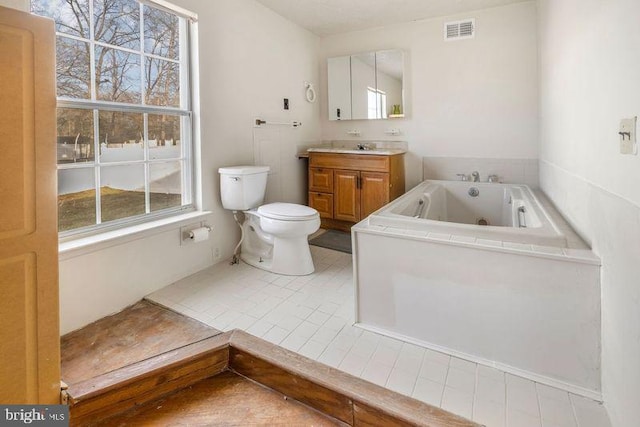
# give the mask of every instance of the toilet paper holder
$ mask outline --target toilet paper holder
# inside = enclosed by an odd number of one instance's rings
[[[192,240],[195,240],[197,235],[200,234],[196,232],[199,230],[206,230],[207,233],[209,233],[213,230],[212,229],[210,226],[206,226],[206,225],[201,227],[190,230],[188,234],[188,238]]]
[[[180,229],[180,245],[190,244],[199,242],[209,239],[209,235],[212,231],[212,227],[203,222],[198,223],[193,223],[189,225],[183,226]]]

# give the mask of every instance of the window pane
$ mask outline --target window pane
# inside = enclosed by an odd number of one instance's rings
[[[180,107],[180,95],[179,90],[180,86],[179,65],[178,63],[147,57],[145,61],[146,98],[145,100],[147,104],[152,105]]]
[[[173,207],[177,207],[182,205],[182,175],[181,162],[169,162],[165,163],[153,163],[149,165],[150,181],[150,203],[151,211],[156,211]]]
[[[93,110],[59,108],[57,112],[57,152],[58,164],[84,162],[94,162],[94,145]]]
[[[144,159],[143,132],[143,115],[139,113],[131,113],[107,111],[99,111],[99,126],[100,162],[118,162]]]
[[[141,91],[140,56],[132,53],[120,50],[96,46],[96,94],[98,99],[102,100],[118,102],[133,103],[137,104],[141,102]]]
[[[133,0],[94,0],[94,26],[95,40],[101,42],[116,46],[139,50],[141,49],[139,17],[139,4]]]
[[[102,222],[106,222],[118,219],[144,214],[145,212],[145,200],[144,165],[126,165],[124,166],[101,167],[101,190],[100,188]]]
[[[90,47],[89,43],[76,40],[65,37],[57,37],[56,52],[57,57],[56,66],[57,88],[57,96],[84,99],[90,99],[90,87],[91,83],[90,72]]]
[[[95,185],[94,172],[94,167],[89,168],[65,169],[58,171],[58,213],[59,231],[71,230],[87,226],[96,225]]]
[[[85,38],[89,38],[89,7],[88,0],[31,0],[31,11],[35,14],[52,18],[56,23],[56,31]]]
[[[162,115],[148,114],[148,130],[149,158],[153,160],[162,159],[176,159],[182,157],[181,148],[181,117],[172,115]]]
[[[144,33],[145,37],[144,44],[144,49],[146,53],[152,54],[176,60],[179,60],[179,38],[180,34],[179,27],[179,17],[168,13],[148,6],[144,6]]]

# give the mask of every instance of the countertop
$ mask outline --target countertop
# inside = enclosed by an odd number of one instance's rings
[[[406,153],[406,150],[401,149],[389,148],[380,148],[364,150],[352,149],[347,148],[319,147],[310,148],[306,151],[309,153],[313,152],[322,153],[353,154],[368,155],[386,155],[386,156],[402,154]]]

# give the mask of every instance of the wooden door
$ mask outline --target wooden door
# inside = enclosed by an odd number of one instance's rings
[[[362,217],[363,219],[389,202],[389,174],[385,173],[361,172],[361,195]]]
[[[360,217],[360,192],[359,188],[360,172],[347,170],[334,170],[334,219],[355,222],[359,221]]]
[[[59,404],[60,386],[57,211],[55,60],[55,35],[53,21],[0,6],[0,195],[0,404]]]

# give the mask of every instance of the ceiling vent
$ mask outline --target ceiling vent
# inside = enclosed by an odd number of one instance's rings
[[[474,38],[475,34],[475,19],[468,19],[464,20],[448,22],[444,24],[444,37],[445,41],[459,40],[466,39]]]

